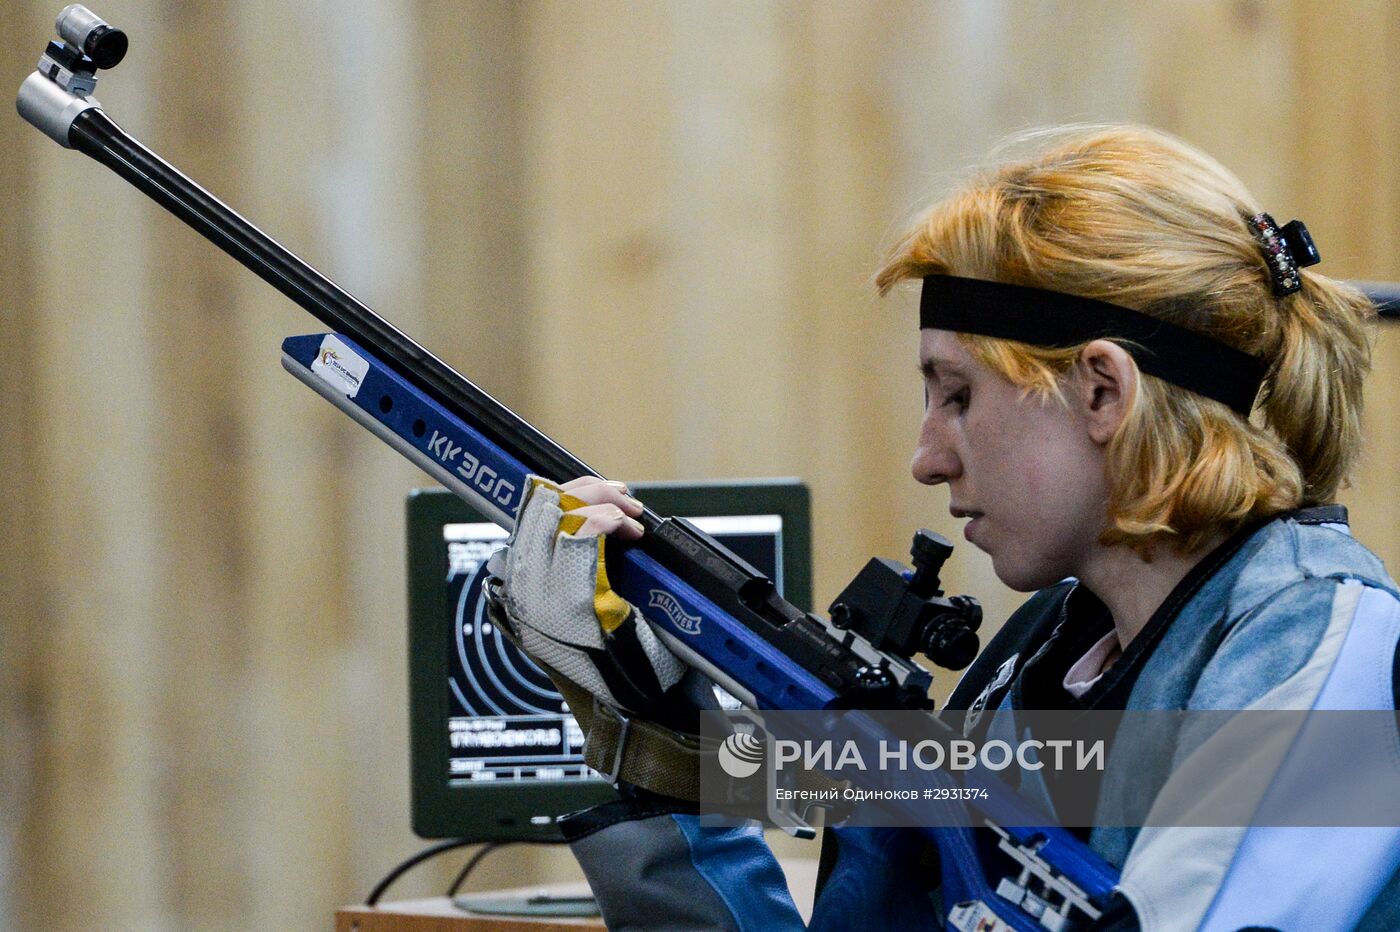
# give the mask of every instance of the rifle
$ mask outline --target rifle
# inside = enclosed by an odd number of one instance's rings
[[[55,24],[62,41],[50,41],[35,72],[23,81],[16,104],[21,115],[53,140],[101,162],[328,326],[334,332],[287,338],[282,347],[285,368],[448,488],[509,529],[531,473],[563,480],[596,472],[195,183],[119,127],[92,97],[99,71],[119,64],[127,49],[127,37],[78,4],[65,7]],[[967,665],[976,651],[980,607],[967,596],[943,597],[937,574],[952,545],[925,530],[915,536],[913,574],[891,561],[873,559],[833,605],[831,621],[782,600],[771,581],[687,522],[645,509],[640,519],[647,533],[635,544],[608,543],[610,576],[616,592],[645,611],[659,636],[679,656],[754,710],[927,708],[931,676],[911,658],[916,651],[953,668]],[[992,780],[990,800],[975,804],[999,836],[994,850],[965,827],[919,828],[938,848],[953,927],[1059,931],[1099,916],[1117,879],[1117,872],[1065,829],[1051,825],[1006,787]],[[796,834],[813,834],[794,811],[777,811],[773,818]],[[929,716],[929,734],[942,736],[948,727]]]

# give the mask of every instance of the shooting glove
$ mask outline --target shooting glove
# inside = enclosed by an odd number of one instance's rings
[[[718,707],[708,679],[687,667],[661,643],[639,611],[611,590],[607,575],[604,536],[575,536],[586,519],[575,512],[587,504],[548,480],[532,476],[507,548],[492,556],[486,589],[489,612],[500,628],[542,667],[560,691],[586,735],[585,761],[603,774],[673,798],[698,799],[698,710]]]

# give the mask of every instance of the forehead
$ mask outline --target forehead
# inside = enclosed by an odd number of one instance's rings
[[[954,332],[936,329],[922,329],[921,333],[919,353],[920,367],[928,374],[935,376],[940,372],[951,369],[965,374],[977,364]]]

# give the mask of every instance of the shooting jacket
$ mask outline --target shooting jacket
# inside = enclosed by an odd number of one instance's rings
[[[1072,579],[1038,593],[1011,617],[966,673],[947,705],[973,713],[1047,708],[1144,710],[1329,709],[1395,709],[1400,662],[1400,594],[1379,560],[1349,535],[1344,508],[1330,506],[1291,513],[1235,535],[1189,572],[1115,664],[1077,700],[1062,688],[1064,673],[1112,624],[1101,603]],[[1087,835],[1089,846],[1123,873],[1115,902],[1101,927],[1158,930],[1322,929],[1400,929],[1400,828],[1098,828]],[[639,796],[561,820],[611,929],[801,929],[802,923],[759,827],[711,829],[663,800]],[[811,928],[827,930],[944,928],[937,855],[916,832],[898,829],[836,829],[828,832]],[[1189,739],[1165,754],[1157,734],[1124,732],[1112,744],[1099,795],[1101,806],[1121,805],[1127,795],[1181,789],[1171,781],[1194,744]],[[1385,751],[1400,788],[1400,743]]]

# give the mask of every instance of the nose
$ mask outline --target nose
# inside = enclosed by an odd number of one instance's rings
[[[958,477],[961,473],[961,464],[938,411],[934,409],[925,411],[911,465],[911,473],[917,482],[927,485],[937,485]]]

